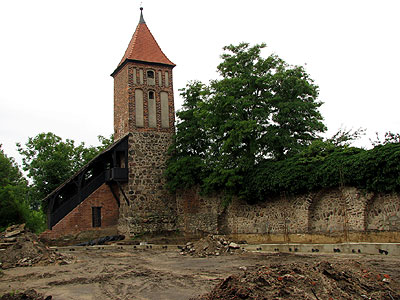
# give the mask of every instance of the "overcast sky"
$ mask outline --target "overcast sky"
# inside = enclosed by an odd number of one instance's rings
[[[190,80],[200,80],[206,83],[217,76],[215,71],[224,45],[248,42],[252,44],[265,42],[268,46],[262,56],[275,53],[290,64],[303,65],[320,88],[321,111],[329,130],[328,135],[334,133],[342,126],[349,128],[366,127],[368,136],[361,141],[361,146],[370,147],[368,137],[388,131],[400,132],[399,104],[400,40],[400,1],[396,0],[334,0],[274,0],[255,1],[217,0],[190,1],[176,0],[143,0],[144,18],[149,28],[167,57],[177,65],[174,70],[175,105],[178,110],[182,102],[178,91]],[[109,136],[113,130],[113,80],[110,76],[121,59],[139,20],[140,1],[130,0],[0,0],[0,143],[7,154],[20,160],[15,145],[16,141],[23,143],[40,132],[53,132],[62,137],[97,145],[97,135]]]

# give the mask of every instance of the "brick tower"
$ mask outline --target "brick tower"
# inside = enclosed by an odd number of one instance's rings
[[[170,195],[165,188],[165,180],[163,176],[167,158],[167,151],[172,141],[175,119],[172,71],[175,65],[168,59],[159,46],[144,21],[142,8],[141,7],[140,20],[124,55],[118,66],[111,75],[114,79],[114,136],[116,141],[129,133],[129,149],[128,153],[129,181],[122,186],[120,198],[127,201],[121,201],[119,221],[119,230],[124,233],[130,235],[148,232],[155,232],[170,231],[175,229],[176,206],[174,196]]]

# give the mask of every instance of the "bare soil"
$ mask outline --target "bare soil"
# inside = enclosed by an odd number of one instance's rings
[[[372,290],[367,294],[351,298],[332,292],[331,299],[397,299],[400,291],[400,258],[387,256],[347,255],[343,254],[329,255],[315,253],[311,254],[255,253],[248,252],[239,254],[202,257],[180,254],[180,250],[171,246],[163,250],[147,249],[141,250],[128,245],[122,248],[117,247],[94,250],[89,247],[77,248],[73,251],[62,250],[61,253],[71,255],[75,257],[68,265],[52,264],[45,266],[37,265],[29,267],[17,267],[0,271],[0,295],[10,292],[18,293],[32,288],[45,297],[51,295],[54,300],[69,299],[188,299],[193,298],[206,299],[310,299],[329,300],[322,293],[324,285],[322,277],[315,276],[313,284],[308,278],[315,275],[313,267],[319,268],[319,273],[326,271],[332,277],[348,276],[347,281],[336,280],[342,285],[347,284],[346,291],[365,289],[382,288],[375,298],[371,298]],[[285,291],[279,296],[260,298],[252,297],[252,293],[246,292],[240,298],[240,294],[225,294],[224,286],[231,290],[238,287],[243,291],[254,289],[254,282],[259,285],[258,280],[267,282],[275,276],[274,284],[279,284],[299,275],[305,276],[301,279],[280,286],[293,287],[306,290],[308,298],[300,298],[284,296]],[[262,279],[255,275],[258,271],[271,272]],[[367,284],[363,279],[374,280]],[[295,266],[299,271],[293,273]],[[312,292],[313,287],[316,297]]]

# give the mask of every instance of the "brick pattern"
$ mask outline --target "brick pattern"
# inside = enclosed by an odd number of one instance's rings
[[[114,77],[114,135],[116,140],[129,132],[156,132],[174,133],[175,115],[174,103],[172,66],[140,63],[136,62],[128,62]],[[136,127],[135,89],[142,89],[143,95],[144,127]],[[162,128],[161,123],[161,109],[160,92],[168,92],[169,128]],[[156,103],[156,118],[157,124],[156,128],[149,127],[148,91],[154,91]],[[155,73],[155,84],[150,86],[147,82],[146,73],[147,70],[153,70]],[[142,69],[144,74],[143,84],[140,84],[139,77],[139,70]],[[163,73],[161,86],[160,87],[158,74],[159,70]],[[166,87],[164,74],[167,70],[169,83]],[[134,70],[136,70],[136,83],[134,83]]]
[[[118,205],[112,194],[109,185],[104,184],[94,192],[54,226],[53,226],[52,230],[45,231],[41,236],[41,238],[49,239],[53,239],[68,235],[75,235],[82,232],[96,230],[100,231],[106,228],[114,226],[118,223],[119,210]],[[101,207],[101,227],[92,228],[92,207]],[[117,192],[117,188],[114,188],[114,192]]]
[[[114,140],[116,141],[129,132],[129,122],[130,118],[129,103],[128,78],[128,68],[124,68],[114,76]]]

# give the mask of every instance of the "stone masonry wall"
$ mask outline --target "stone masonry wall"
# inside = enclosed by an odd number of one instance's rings
[[[129,138],[129,153],[128,157],[129,171],[129,183],[122,186],[129,201],[129,205],[123,200],[123,195],[120,196],[121,202],[119,223],[118,228],[121,233],[129,236],[146,232],[157,232],[172,231],[176,229],[176,205],[175,196],[170,194],[165,187],[165,180],[163,173],[165,169],[167,157],[167,152],[172,140],[172,134],[163,132],[134,132]]]
[[[103,184],[94,192],[54,226],[53,226],[52,230],[48,230],[42,233],[41,237],[47,239],[52,239],[62,237],[60,236],[73,235],[87,231],[101,231],[109,227],[116,226],[118,222],[119,210],[117,202],[111,192],[110,188],[107,184]],[[101,207],[101,227],[92,227],[92,207]],[[116,191],[115,187],[113,191]]]
[[[219,232],[218,216],[222,214],[223,210],[222,204],[222,198],[216,196],[214,197],[208,197],[200,196],[197,189],[185,190],[177,194],[177,228],[180,228],[184,232],[195,234],[214,233]],[[180,200],[184,199],[184,201]]]
[[[289,233],[287,232],[296,233],[307,231],[307,220],[310,195],[295,197],[290,197],[283,194],[279,197],[273,198],[268,201],[261,204],[249,205],[243,201],[235,200],[227,211],[227,223],[230,230],[229,234],[244,233]]]
[[[372,197],[368,202],[366,209],[366,230],[375,230],[396,231],[400,231],[400,195],[381,194],[377,194]]]
[[[232,202],[225,210],[221,206],[222,200],[221,196],[203,197],[199,196],[195,193],[186,191],[177,194],[178,221],[178,228],[184,232],[189,233],[238,234],[327,234],[349,232],[382,231],[400,231],[400,196],[395,194],[387,194],[383,195],[363,192],[351,187],[322,190],[318,192],[293,197],[284,195],[270,199],[263,203],[251,205],[234,198]]]

